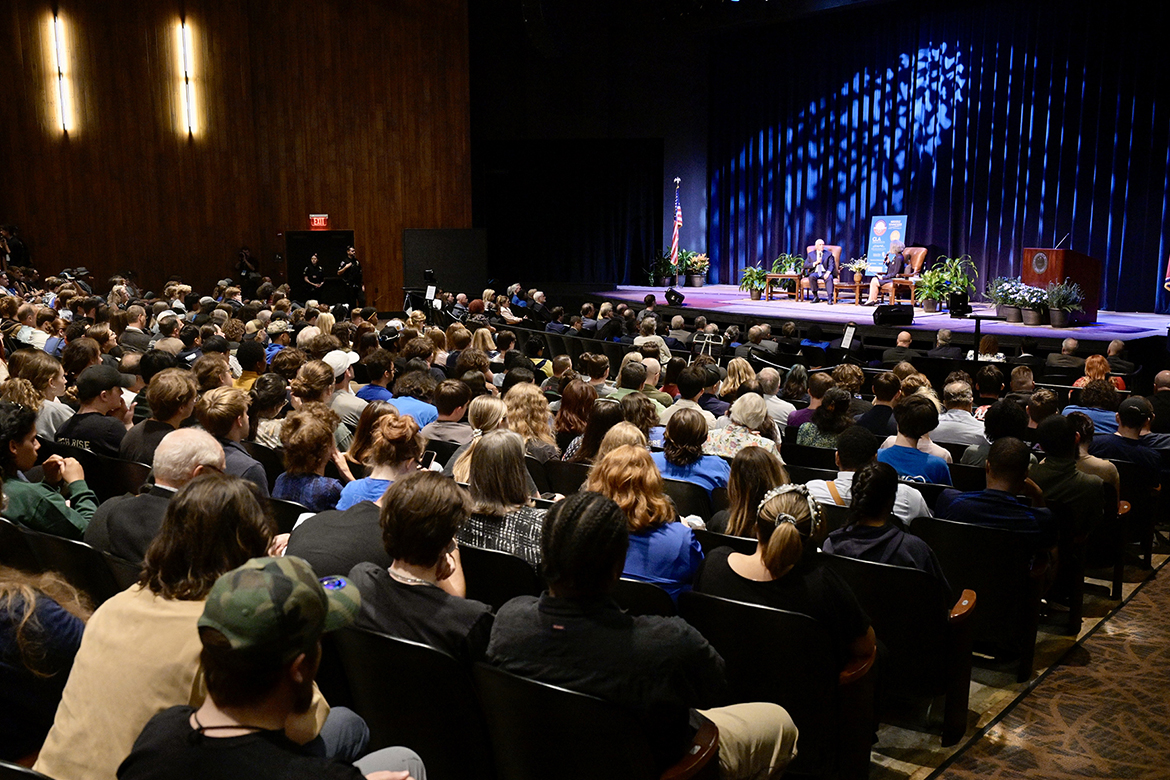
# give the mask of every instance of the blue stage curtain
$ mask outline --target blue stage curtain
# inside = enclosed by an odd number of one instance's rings
[[[781,251],[802,251],[817,237],[843,245],[843,258],[864,253],[871,215],[908,214],[907,244],[930,246],[929,256],[971,254],[980,272],[980,290],[989,277],[1019,275],[1024,246],[1053,246],[1070,232],[1063,246],[1097,257],[1104,264],[1102,307],[1123,311],[1170,311],[1170,293],[1163,289],[1170,246],[1170,71],[1160,7],[1130,3],[1040,2],[1014,1],[975,3],[890,3],[856,12],[825,14],[786,27],[725,34],[712,48],[708,247],[715,282],[734,283],[745,265],[769,265]]]

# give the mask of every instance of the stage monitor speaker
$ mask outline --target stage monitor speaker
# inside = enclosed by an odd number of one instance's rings
[[[893,305],[880,305],[874,310],[873,321],[875,325],[913,325],[914,311],[912,306],[905,304],[895,304]]]
[[[681,306],[685,299],[685,296],[672,288],[669,288],[664,294],[669,305],[674,306]]]

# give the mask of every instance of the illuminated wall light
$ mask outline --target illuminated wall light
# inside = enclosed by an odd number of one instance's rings
[[[53,91],[56,99],[58,118],[63,133],[67,134],[75,128],[68,68],[69,60],[64,25],[59,15],[54,14],[52,21],[53,43],[53,65],[56,78]]]
[[[177,40],[179,83],[179,100],[181,107],[181,130],[192,136],[198,133],[199,128],[195,86],[194,50],[191,26],[181,19],[176,30]]]

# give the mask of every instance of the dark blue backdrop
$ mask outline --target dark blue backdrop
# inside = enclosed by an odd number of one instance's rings
[[[863,252],[870,215],[909,214],[908,244],[931,246],[931,260],[940,253],[973,255],[984,283],[990,276],[1019,274],[1023,246],[1051,246],[1071,232],[1064,245],[1099,258],[1104,263],[1103,307],[1118,310],[1170,311],[1170,294],[1162,289],[1170,243],[1170,126],[1167,47],[1154,36],[1162,27],[1158,9],[1140,12],[1137,3],[1025,2],[984,2],[952,11],[936,3],[897,3],[857,12],[820,16],[796,26],[727,35],[713,44],[710,115],[708,252],[713,261],[712,282],[735,282],[745,264],[770,263],[782,251],[801,250],[817,236],[842,245],[845,257]]]

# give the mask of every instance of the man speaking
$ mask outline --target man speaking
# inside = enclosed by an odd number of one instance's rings
[[[807,280],[813,294],[813,302],[819,302],[818,280],[824,281],[827,296],[826,300],[831,305],[833,301],[833,294],[834,278],[836,274],[836,259],[832,252],[825,249],[825,243],[823,239],[817,239],[813,250],[808,255],[803,266],[803,274]]]

